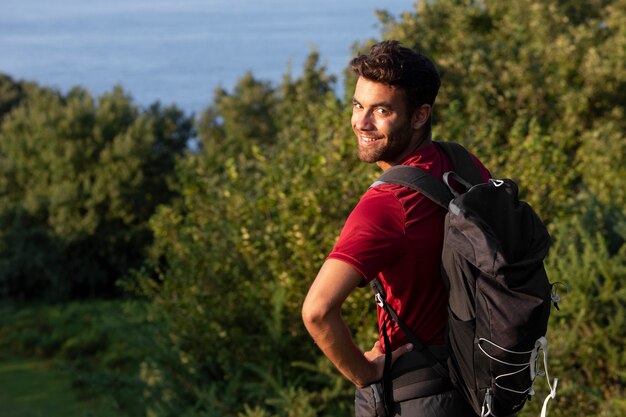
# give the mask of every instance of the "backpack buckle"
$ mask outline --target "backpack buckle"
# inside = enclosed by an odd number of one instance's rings
[[[384,301],[380,293],[379,292],[375,294],[375,299],[377,304],[382,308],[384,308]]]
[[[490,181],[495,187],[499,187],[503,185],[504,185],[505,182],[501,179],[490,179]]]

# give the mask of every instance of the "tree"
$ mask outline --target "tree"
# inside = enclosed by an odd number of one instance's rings
[[[405,13],[401,21],[386,20],[385,38],[395,38],[432,56],[441,68],[443,84],[435,109],[437,137],[466,143],[485,161],[495,175],[513,177],[521,182],[527,198],[548,221],[577,210],[581,187],[603,189],[601,194],[617,196],[615,203],[623,205],[623,186],[614,181],[607,182],[606,173],[623,174],[625,124],[624,120],[625,58],[624,9],[619,1],[589,1],[525,0],[515,2],[438,0],[433,2],[419,2],[414,13]],[[598,169],[604,173],[598,178]]]
[[[230,415],[241,410],[244,403],[250,411],[263,409],[295,415],[311,415],[317,411],[332,414],[348,410],[353,390],[333,372],[323,374],[316,370],[319,354],[301,325],[300,307],[304,293],[333,243],[341,223],[367,182],[357,166],[346,109],[333,92],[333,80],[318,63],[319,56],[313,52],[305,65],[303,76],[293,79],[289,73],[277,89],[245,76],[231,93],[219,93],[205,115],[205,124],[199,130],[203,150],[181,161],[178,172],[183,191],[182,198],[175,204],[161,208],[152,223],[156,239],[152,254],[153,264],[160,266],[158,281],[144,275],[140,280],[144,293],[152,299],[155,315],[160,313],[170,329],[171,348],[185,358],[185,364],[163,356],[157,368],[171,376],[164,379],[165,387],[185,410],[183,397],[190,403],[203,404],[196,412],[211,410],[216,414]],[[363,308],[375,312],[366,291],[351,301],[357,307],[347,317],[358,328],[364,320]],[[154,401],[163,408],[168,406],[155,394]],[[257,137],[264,127],[271,136]],[[250,106],[252,96],[261,102]],[[249,121],[246,126],[231,121]],[[373,337],[371,325],[366,335]],[[294,367],[296,361],[308,363]]]
[[[275,140],[276,130],[275,121],[276,101],[273,89],[269,83],[256,80],[251,73],[247,73],[238,82],[232,94],[221,88],[216,89],[213,103],[205,110],[199,123],[200,144],[206,154],[218,158],[244,153],[253,145],[272,144]]]
[[[116,293],[114,283],[130,269],[141,264],[145,247],[152,241],[147,222],[157,206],[170,200],[176,191],[168,183],[173,177],[176,155],[182,155],[192,130],[191,121],[174,107],[162,109],[157,103],[143,113],[131,103],[131,99],[118,87],[95,102],[85,90],[74,88],[66,95],[30,84],[8,90],[13,91],[23,88],[24,96],[5,116],[0,127],[0,201],[1,241],[0,281],[3,295],[26,297],[43,296],[54,299],[82,296],[108,296]]]
[[[0,122],[5,114],[6,114],[22,100],[24,96],[24,87],[19,83],[15,82],[12,78],[7,75],[0,73]]]

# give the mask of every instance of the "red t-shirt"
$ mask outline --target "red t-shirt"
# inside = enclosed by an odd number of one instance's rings
[[[442,345],[444,341],[444,332],[447,320],[447,292],[440,272],[445,210],[421,194],[403,186],[392,184],[383,184],[368,190],[350,214],[335,246],[328,258],[341,260],[356,268],[368,283],[378,275],[385,289],[388,303],[407,324],[419,340],[428,345]],[[441,180],[444,172],[452,170],[452,165],[442,149],[432,144],[409,156],[402,164],[420,167]],[[394,349],[409,341],[403,332],[393,320],[388,319],[387,330],[391,344]],[[485,181],[491,176],[486,168],[475,158],[473,158]],[[378,322],[383,323],[384,311],[378,306]],[[380,343],[385,346],[381,334]]]

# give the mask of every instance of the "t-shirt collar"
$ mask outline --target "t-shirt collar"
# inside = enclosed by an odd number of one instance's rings
[[[399,165],[418,165],[427,161],[431,161],[435,155],[436,151],[435,144],[436,143],[432,142],[430,144],[417,150],[400,163]]]

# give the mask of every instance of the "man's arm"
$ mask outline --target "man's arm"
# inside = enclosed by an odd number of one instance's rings
[[[352,266],[339,260],[329,259],[324,263],[310,289],[303,305],[302,314],[304,324],[314,340],[323,352],[342,374],[359,387],[364,387],[382,378],[384,363],[384,356],[377,343],[371,351],[365,353],[361,352],[353,341],[350,331],[341,316],[341,307],[348,296],[358,285],[362,279],[362,275]],[[409,344],[399,348],[392,353],[392,361],[412,348]]]

